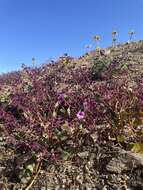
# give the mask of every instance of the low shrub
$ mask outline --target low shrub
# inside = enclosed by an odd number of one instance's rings
[[[91,69],[91,76],[92,80],[102,80],[103,79],[103,75],[102,75],[104,70],[105,70],[110,63],[110,61],[108,60],[95,60]]]

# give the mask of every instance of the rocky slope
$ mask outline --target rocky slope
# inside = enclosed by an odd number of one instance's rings
[[[23,71],[6,75],[0,77],[0,141],[0,183],[1,189],[15,189],[52,190],[137,190],[143,190],[143,141],[142,96],[143,62],[143,41],[129,43],[123,44],[114,47],[110,47],[104,50],[92,51],[77,59],[72,58],[68,56],[61,57],[56,63],[52,63],[37,69],[23,69]],[[40,159],[39,155],[44,154],[41,150],[30,147],[30,151],[26,152],[18,152],[17,146],[20,147],[20,138],[22,138],[30,144],[33,137],[41,146],[41,136],[30,128],[29,124],[33,125],[37,125],[44,128],[48,124],[59,129],[60,137],[60,141],[55,135],[48,143],[53,142],[48,148],[50,155],[54,155],[54,151],[60,153],[62,148],[62,157],[51,162],[44,156]],[[45,112],[47,100],[44,99],[47,88],[51,104],[52,116],[44,116],[39,119],[39,115],[36,113],[40,105]],[[15,115],[11,110],[13,105],[20,106],[21,109],[28,109],[28,112],[20,112],[21,115]],[[16,118],[15,125],[17,129],[10,129],[5,127],[10,125],[11,112]],[[30,157],[32,150],[36,156],[37,161],[31,163]],[[76,114],[86,99],[86,108],[81,109],[80,113],[85,115]],[[61,107],[64,101],[68,97],[67,104],[64,104],[65,111],[61,112]],[[55,97],[55,94],[60,95],[61,106]],[[7,120],[2,116],[5,111],[8,116]],[[20,136],[24,129],[27,137]],[[90,105],[90,110],[86,110],[88,102]],[[42,144],[42,149],[46,150],[47,146]],[[27,166],[29,173],[24,176]],[[46,138],[44,130],[42,138]],[[57,131],[51,131],[57,135]],[[29,112],[34,115],[28,115]]]

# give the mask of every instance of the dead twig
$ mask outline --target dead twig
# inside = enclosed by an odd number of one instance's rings
[[[42,165],[42,161],[41,161],[37,163],[35,167],[35,175],[32,177],[28,183],[27,187],[26,187],[22,190],[29,190],[31,188],[39,174],[41,170]]]

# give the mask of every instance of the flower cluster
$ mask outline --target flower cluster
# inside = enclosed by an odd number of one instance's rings
[[[24,67],[22,71],[8,74],[0,78],[0,89],[7,89],[1,93],[3,99],[0,99],[0,124],[2,126],[3,131],[7,137],[9,146],[17,151],[24,156],[28,154],[33,155],[39,159],[39,154],[41,159],[52,159],[53,155],[57,155],[56,158],[61,158],[63,151],[74,150],[81,145],[81,141],[82,131],[79,126],[81,126],[86,129],[87,133],[92,133],[98,130],[96,126],[104,124],[109,126],[113,134],[120,134],[124,127],[131,124],[136,127],[138,123],[142,121],[139,117],[143,110],[142,102],[143,98],[143,91],[141,87],[143,80],[138,81],[137,85],[130,90],[129,85],[131,82],[126,77],[116,79],[114,76],[117,67],[119,67],[119,63],[115,61],[115,62],[108,65],[104,71],[102,81],[97,81],[91,77],[91,70],[83,68],[71,69],[67,69],[63,64],[53,63],[37,68],[32,69]],[[99,139],[98,137],[97,140],[102,141],[101,134]],[[123,72],[124,76],[126,76],[124,70]],[[3,96],[6,97],[4,102]],[[82,138],[82,142],[86,141]]]

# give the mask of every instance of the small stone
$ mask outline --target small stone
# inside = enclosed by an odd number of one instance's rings
[[[22,178],[21,180],[22,184],[26,184],[27,182],[27,178]]]
[[[76,178],[76,181],[81,184],[83,183],[83,176],[82,175],[78,175]]]
[[[89,152],[87,151],[83,152],[78,153],[78,156],[81,158],[87,158],[89,154]]]
[[[103,190],[107,190],[107,186],[106,185],[101,189]]]
[[[41,186],[41,190],[46,190],[47,188],[43,186],[42,188]]]
[[[119,160],[114,158],[114,159],[111,160],[106,167],[107,171],[120,174],[123,170],[127,170],[127,169],[126,165]]]
[[[60,185],[57,185],[55,188],[55,190],[60,190]],[[47,190],[47,189],[46,188],[46,190]]]

